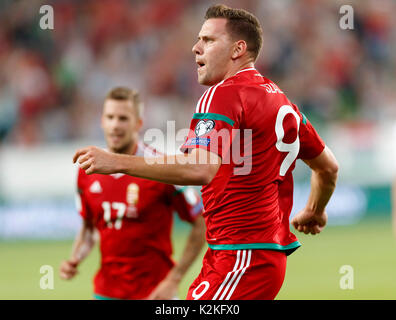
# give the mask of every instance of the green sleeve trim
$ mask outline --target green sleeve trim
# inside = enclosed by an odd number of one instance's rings
[[[209,248],[213,249],[214,250],[232,250],[255,249],[264,249],[280,251],[285,251],[289,252],[289,255],[291,253],[299,247],[302,245],[298,242],[300,241],[296,241],[294,242],[284,246],[281,245],[276,243],[258,243],[236,244],[218,244],[220,245],[212,244],[208,244]]]
[[[207,119],[224,121],[225,122],[232,126],[234,125],[235,121],[232,120],[226,116],[221,114],[211,113],[196,113],[193,115],[193,119]]]
[[[115,298],[107,297],[96,294],[93,294],[94,299],[97,300],[121,300],[117,298]]]
[[[305,126],[307,123],[307,117],[302,113],[301,112],[302,118],[302,122]]]

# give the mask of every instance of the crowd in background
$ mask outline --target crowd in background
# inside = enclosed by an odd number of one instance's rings
[[[100,139],[102,135],[99,123],[103,99],[109,89],[115,86],[123,85],[138,89],[145,104],[145,129],[156,127],[165,130],[167,120],[176,120],[176,128],[188,128],[197,100],[205,89],[197,83],[195,59],[191,49],[195,42],[207,7],[215,2],[195,0],[120,0],[50,1],[54,11],[54,30],[41,30],[39,21],[42,15],[38,12],[43,0],[21,1],[4,0],[0,2],[0,142],[16,145],[33,145],[81,139]],[[250,0],[246,1],[222,1],[232,7],[242,7],[257,15],[263,27],[263,49],[256,63],[257,70],[275,82],[300,109],[318,126],[340,121],[349,122],[364,121],[379,122],[396,116],[396,18],[396,1],[390,0],[349,1],[354,10],[353,30],[342,30],[338,22],[342,16],[339,11],[342,2],[321,0]]]

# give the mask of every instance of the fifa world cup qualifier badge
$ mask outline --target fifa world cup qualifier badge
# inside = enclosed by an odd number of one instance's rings
[[[137,208],[136,206],[138,201],[139,193],[139,187],[137,184],[133,183],[129,185],[128,184],[126,198],[128,204],[126,213],[126,217],[129,218],[137,218],[138,216]]]
[[[195,130],[194,130],[197,137],[203,136],[204,135],[210,132],[215,126],[215,122],[212,120],[200,120],[196,125]]]

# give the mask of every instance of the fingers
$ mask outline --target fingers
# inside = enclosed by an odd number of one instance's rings
[[[88,156],[87,154],[95,148],[96,147],[90,146],[85,148],[79,149],[77,150],[73,157],[73,163],[76,163],[79,158],[86,155]],[[80,160],[79,162],[81,163]]]
[[[293,225],[296,230],[305,234],[311,234],[313,235],[318,234],[322,231],[324,227],[320,227],[317,223],[314,223],[300,224],[296,222]]]
[[[79,149],[75,154],[73,158],[73,163],[79,162],[78,163],[81,169],[82,169],[87,173],[85,174],[90,174],[94,173],[94,165],[93,167],[94,160],[92,152],[91,152],[93,147],[86,147],[88,148]]]
[[[84,169],[86,174],[89,175],[95,173],[95,168],[92,162],[89,167],[86,169]]]
[[[79,164],[83,164],[81,163],[85,162],[90,159],[90,153],[88,152],[84,154],[79,157],[77,161]]]
[[[76,163],[79,157],[82,155],[86,154],[88,152],[88,148],[85,148],[77,150],[74,156],[73,157],[73,163]]]
[[[60,277],[63,279],[68,280],[72,278],[78,273],[77,268],[77,263],[75,263],[68,261],[63,261],[60,267]]]
[[[318,234],[321,232],[323,228],[319,227],[318,225],[314,225],[312,228],[312,232],[311,232],[313,235]]]
[[[80,168],[84,170],[88,175],[88,170],[92,165],[94,161],[94,159],[90,158],[92,159],[89,159],[84,162],[80,163]]]

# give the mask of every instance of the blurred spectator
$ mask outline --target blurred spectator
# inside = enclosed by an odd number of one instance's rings
[[[196,101],[205,89],[197,84],[194,59],[191,49],[195,41],[206,9],[213,1],[153,0],[54,1],[55,30],[43,30],[39,28],[39,8],[45,2],[37,0],[26,1],[1,1],[0,11],[0,139],[8,143],[26,145],[71,140],[80,138],[93,139],[100,138],[101,133],[92,118],[100,116],[101,102],[108,89],[118,85],[130,86],[141,91],[145,101],[145,129],[155,127],[166,131],[166,120],[176,120],[176,129],[188,126]],[[320,0],[285,1],[273,0],[251,0],[247,1],[223,1],[227,5],[246,8],[256,14],[264,28],[264,46],[256,65],[259,71],[279,84],[280,88],[319,126],[335,121],[376,121],[396,116],[396,20],[392,17],[396,9],[396,2],[391,0],[372,0],[348,1],[354,7],[354,30],[340,30],[339,23],[341,2]]]

